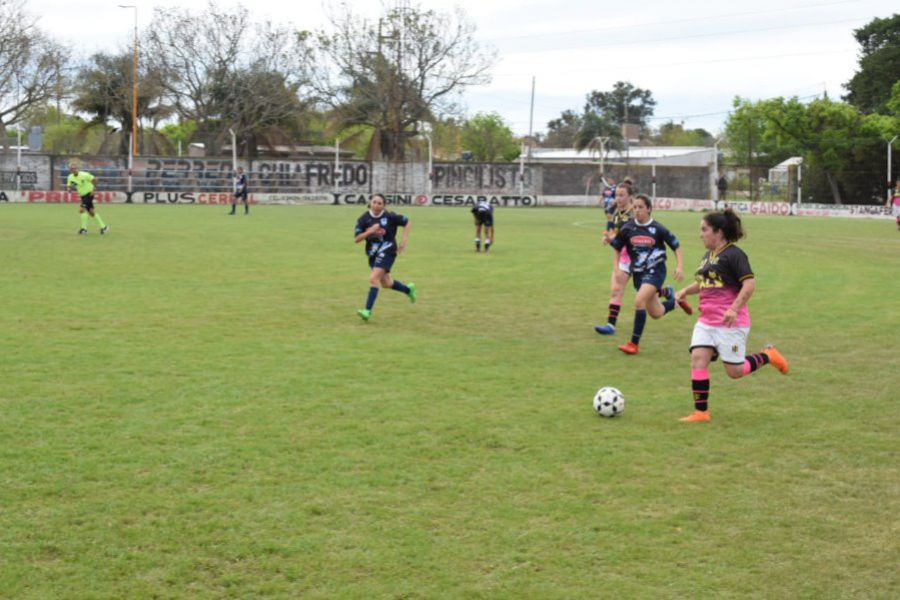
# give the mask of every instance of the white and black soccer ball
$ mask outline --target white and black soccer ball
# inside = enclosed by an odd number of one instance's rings
[[[621,414],[625,408],[625,398],[621,391],[612,387],[602,387],[595,395],[593,401],[594,408],[599,415],[610,418]]]

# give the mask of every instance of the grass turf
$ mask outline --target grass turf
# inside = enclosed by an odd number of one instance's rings
[[[774,341],[792,363],[788,377],[768,367],[746,379],[731,382],[717,363],[712,366],[711,425],[678,423],[691,409],[688,346],[693,320],[678,311],[648,324],[638,357],[623,356],[615,347],[629,338],[633,290],[627,289],[618,336],[602,339],[591,328],[605,320],[611,252],[599,244],[600,212],[587,209],[497,210],[497,242],[488,255],[473,253],[471,216],[465,210],[405,208],[412,221],[410,248],[394,265],[396,278],[419,285],[419,302],[382,290],[369,324],[355,316],[365,301],[368,271],[361,245],[352,244],[352,227],[362,207],[254,207],[251,216],[226,217],[224,207],[102,206],[111,235],[80,237],[73,207],[0,205],[0,483],[0,596],[20,598],[193,597],[565,598],[582,597],[895,597],[900,595],[900,472],[896,386],[900,237],[891,221],[744,217],[749,236],[743,243],[758,278],[748,352]],[[683,240],[688,274],[701,258],[697,213],[657,214]],[[592,414],[591,397],[604,384],[623,389],[628,403],[624,416],[609,421]]]

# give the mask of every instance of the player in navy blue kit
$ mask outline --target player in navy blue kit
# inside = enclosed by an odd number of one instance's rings
[[[379,290],[379,286],[392,289],[408,295],[411,302],[415,302],[417,297],[415,284],[411,282],[407,285],[391,277],[390,271],[398,253],[403,253],[408,242],[410,227],[409,219],[402,215],[385,210],[385,197],[378,193],[370,198],[369,208],[357,221],[355,231],[355,243],[365,240],[369,264],[372,270],[369,279],[370,287],[365,308],[356,311],[364,321],[369,321]],[[396,235],[398,227],[404,228],[402,238],[398,245],[396,241]]]
[[[234,192],[232,198],[232,205],[230,215],[234,215],[236,212],[237,201],[240,198],[244,206],[245,211],[245,215],[249,214],[248,193],[247,177],[242,167],[237,167],[236,174],[234,180]]]
[[[618,348],[626,354],[638,354],[639,344],[648,313],[653,319],[658,319],[674,309],[677,300],[672,286],[664,286],[667,274],[666,263],[666,244],[675,252],[677,264],[674,274],[675,281],[683,280],[683,255],[678,238],[662,224],[651,218],[652,203],[649,197],[643,194],[638,194],[633,202],[634,218],[623,225],[611,243],[617,254],[623,250],[627,252],[631,259],[631,270],[634,286],[636,290],[634,327],[631,341]],[[677,303],[688,313],[693,311],[684,299]],[[666,299],[660,302],[660,296]]]
[[[478,201],[471,211],[474,216],[476,228],[475,247],[476,252],[480,252],[482,240],[481,236],[482,232],[482,225],[484,228],[484,246],[485,252],[489,251],[490,247],[494,240],[493,206],[488,200],[483,199]]]

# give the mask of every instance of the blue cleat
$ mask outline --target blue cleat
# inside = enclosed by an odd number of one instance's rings
[[[594,328],[597,333],[603,335],[614,335],[616,331],[615,326],[609,323],[605,325],[601,326],[595,326]]]

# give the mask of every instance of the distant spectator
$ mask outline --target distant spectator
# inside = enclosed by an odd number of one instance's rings
[[[725,200],[727,192],[728,187],[728,183],[727,179],[724,174],[717,179],[716,184],[718,192],[718,196],[717,200]]]

